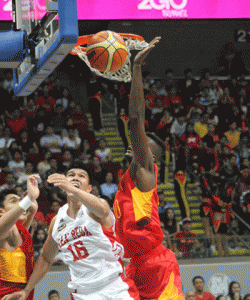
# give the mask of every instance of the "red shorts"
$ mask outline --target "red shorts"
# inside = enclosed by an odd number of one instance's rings
[[[0,279],[0,299],[1,299],[6,295],[23,290],[25,288],[26,284],[21,283],[7,282]],[[30,294],[27,300],[32,300],[34,295],[34,289]]]
[[[140,257],[131,259],[131,263],[127,266],[126,270],[126,274],[128,278],[133,279],[138,289],[140,294],[141,300],[184,300],[184,295],[183,297],[182,290],[181,279],[179,271],[179,266],[173,252],[161,245],[155,249],[148,254]]]

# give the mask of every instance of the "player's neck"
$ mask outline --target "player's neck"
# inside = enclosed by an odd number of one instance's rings
[[[71,199],[68,199],[68,207],[69,205],[67,212],[68,216],[73,219],[76,219],[77,215],[82,204],[80,201],[76,201]]]

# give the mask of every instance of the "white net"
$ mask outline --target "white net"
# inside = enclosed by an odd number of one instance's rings
[[[121,68],[114,72],[108,72],[104,73],[92,67],[89,62],[85,51],[83,51],[80,47],[76,47],[71,51],[77,54],[88,66],[92,72],[93,72],[99,76],[112,80],[117,81],[122,81],[127,82],[131,81],[132,77],[131,76],[131,64],[130,60],[131,54],[130,50],[142,50],[149,45],[147,42],[129,38],[124,38],[124,40],[126,44],[128,53],[127,58],[124,64]]]

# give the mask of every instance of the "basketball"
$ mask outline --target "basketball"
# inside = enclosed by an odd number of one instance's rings
[[[105,73],[110,72],[114,72],[123,66],[126,60],[127,56],[127,48],[125,43],[122,37],[118,34],[114,32],[110,31],[101,31],[91,37],[87,44],[87,56],[90,63],[92,67],[100,71]]]

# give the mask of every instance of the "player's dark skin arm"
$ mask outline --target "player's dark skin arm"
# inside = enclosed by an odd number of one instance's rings
[[[130,171],[132,179],[136,186],[140,191],[145,192],[149,191],[153,189],[155,185],[155,178],[153,161],[153,156],[149,148],[148,143],[148,139],[145,130],[145,102],[143,90],[143,86],[141,66],[146,57],[159,41],[161,37],[157,37],[150,43],[148,47],[138,53],[135,58],[133,68],[131,91],[130,97],[129,108],[130,134],[131,142],[134,155],[130,167]]]

